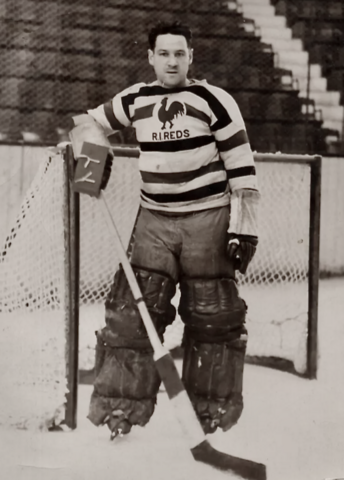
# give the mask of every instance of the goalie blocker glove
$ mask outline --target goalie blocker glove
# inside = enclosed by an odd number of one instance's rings
[[[69,134],[73,149],[74,155],[77,159],[81,156],[81,152],[84,142],[92,143],[93,144],[108,147],[109,151],[107,157],[100,187],[101,191],[105,189],[109,181],[111,173],[113,161],[113,154],[111,150],[111,146],[104,130],[98,122],[93,119],[94,118],[87,114],[82,114],[77,116],[73,117],[74,126]]]

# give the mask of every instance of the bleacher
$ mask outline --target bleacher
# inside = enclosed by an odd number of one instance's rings
[[[181,19],[190,25],[194,34],[195,61],[190,73],[196,78],[205,78],[211,83],[226,89],[238,102],[245,120],[253,149],[260,151],[282,151],[288,153],[322,153],[326,151],[325,135],[321,127],[322,122],[312,101],[308,105],[298,94],[298,89],[290,71],[275,67],[274,54],[270,45],[261,42],[252,20],[244,18],[234,0],[226,4],[201,0],[167,0],[163,9],[157,0],[144,1],[104,0],[101,4],[90,0],[82,0],[53,2],[49,0],[15,0],[10,8],[7,4],[0,6],[0,141],[32,141],[54,143],[65,138],[70,117],[106,100],[122,89],[136,82],[154,80],[154,73],[147,61],[147,29],[159,19],[166,20]],[[134,139],[132,132],[115,136],[115,141],[132,143]],[[287,0],[279,0],[287,15],[289,8]]]
[[[288,25],[292,30],[295,37],[302,39],[308,52],[310,53],[310,59],[312,63],[317,63],[321,65],[323,74],[327,79],[328,83],[328,90],[337,90],[341,92],[342,105],[343,104],[344,84],[344,2],[340,0],[271,0],[276,8],[277,13],[285,15],[287,19]]]

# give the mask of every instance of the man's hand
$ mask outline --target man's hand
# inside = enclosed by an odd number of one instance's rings
[[[255,253],[258,242],[258,238],[255,236],[230,234],[229,240],[227,248],[227,254],[229,258],[233,261],[234,269],[240,271],[240,273],[245,274],[247,270],[248,266],[252,259]]]

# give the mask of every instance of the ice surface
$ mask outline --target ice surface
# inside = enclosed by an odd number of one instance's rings
[[[245,393],[245,409],[239,424],[227,433],[218,432],[208,438],[213,446],[227,453],[266,463],[268,468],[268,480],[322,480],[328,477],[337,478],[344,477],[344,410],[343,406],[344,388],[344,350],[343,346],[344,332],[344,279],[321,280],[319,314],[319,328],[320,354],[318,380],[310,381],[285,373],[251,365],[246,366],[244,387]],[[86,418],[91,387],[83,385],[79,390],[78,426],[77,431],[48,433],[0,429],[0,478],[15,480],[135,480],[216,480],[236,478],[194,461],[174,417],[172,407],[165,392],[159,393],[156,411],[150,423],[144,428],[135,427],[129,436],[110,442],[107,427],[95,428]]]

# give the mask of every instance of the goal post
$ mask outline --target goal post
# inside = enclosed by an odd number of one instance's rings
[[[64,214],[65,250],[66,254],[65,273],[65,280],[66,284],[65,295],[65,307],[67,315],[66,328],[66,374],[67,386],[65,412],[65,423],[70,429],[75,429],[77,425],[78,374],[79,368],[79,302],[80,290],[79,286],[80,260],[79,250],[80,248],[80,195],[74,192],[72,187],[74,174],[74,159],[70,145],[68,145],[63,155],[64,177],[64,206],[63,210]]]
[[[316,379],[318,362],[318,312],[319,290],[320,266],[320,224],[321,202],[321,168],[322,160],[320,156],[315,156],[311,166],[310,211],[310,221],[309,232],[310,236],[309,253],[309,292],[308,305],[309,309],[308,326],[307,361],[307,371],[309,378]]]
[[[50,428],[63,423],[73,429],[76,425],[78,370],[91,370],[94,366],[96,338],[95,331],[104,326],[105,318],[104,302],[119,263],[111,235],[97,199],[72,192],[74,162],[70,146],[63,155],[47,153],[26,195],[11,229],[5,236],[0,253],[0,304],[2,393],[0,400],[0,424],[24,428]],[[317,366],[317,320],[319,253],[321,160],[319,156],[271,154],[255,154],[258,179],[262,196],[259,241],[257,252],[245,276],[237,275],[241,294],[248,305],[247,324],[249,335],[247,360],[288,370],[308,378],[315,378]],[[124,245],[128,247],[139,208],[140,180],[138,165],[139,149],[117,146],[112,148],[116,157],[107,189],[107,200]],[[164,343],[171,348],[181,344],[183,325],[179,316],[167,330]],[[178,305],[178,291],[173,302]]]

